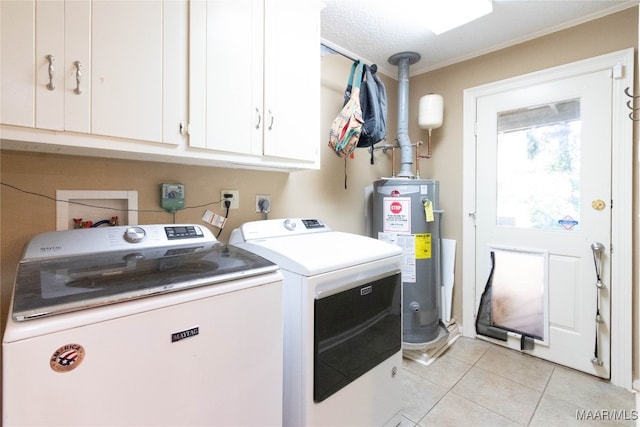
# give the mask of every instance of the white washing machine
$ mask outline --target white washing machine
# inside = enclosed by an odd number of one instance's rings
[[[318,219],[278,219],[246,223],[232,232],[229,244],[245,249],[278,264],[284,276],[284,385],[283,422],[285,426],[371,426],[398,425],[402,403],[401,374],[401,278],[402,250],[397,246],[364,236],[334,231]]]
[[[196,225],[146,225],[131,227],[109,227],[44,233],[31,240],[18,267],[12,305],[3,340],[3,426],[105,426],[282,425],[282,371],[283,357],[282,276],[275,264],[252,253],[219,243],[207,228]]]

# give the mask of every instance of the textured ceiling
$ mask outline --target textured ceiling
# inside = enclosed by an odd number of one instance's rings
[[[452,0],[322,0],[326,6],[322,11],[321,36],[325,45],[349,56],[370,63],[376,63],[381,72],[392,77],[397,77],[397,67],[388,63],[388,58],[395,53],[410,51],[420,53],[421,59],[409,68],[411,76],[439,68],[563,29],[638,5],[638,0],[602,0],[598,1],[582,0],[493,0],[493,12],[462,26],[436,36],[422,24],[421,14],[417,13],[416,3],[427,4],[434,1],[456,1]]]

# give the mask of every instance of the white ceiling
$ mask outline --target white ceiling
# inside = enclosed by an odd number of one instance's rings
[[[638,5],[638,0],[493,0],[493,12],[462,26],[436,36],[421,24],[421,15],[416,12],[416,2],[451,1],[456,0],[323,0],[325,6],[321,15],[321,36],[324,44],[350,57],[377,64],[380,72],[392,77],[397,77],[397,67],[388,63],[389,56],[401,52],[410,51],[420,53],[421,59],[410,67],[410,75],[419,74],[465,60],[626,9]]]

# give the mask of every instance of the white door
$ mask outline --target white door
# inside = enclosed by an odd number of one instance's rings
[[[608,69],[514,89],[477,98],[476,304],[480,304],[493,264],[492,286],[490,300],[491,325],[503,331],[504,345],[519,349],[523,348],[522,335],[531,338],[524,344],[533,344],[530,354],[604,378],[610,377],[610,270],[609,265],[611,242],[611,150],[612,82]],[[496,263],[491,262],[491,251]]]

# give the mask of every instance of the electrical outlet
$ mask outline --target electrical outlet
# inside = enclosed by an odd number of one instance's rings
[[[230,209],[239,209],[239,191],[237,190],[221,190],[221,206],[226,209],[224,201],[228,200],[231,202],[230,207]],[[225,197],[225,195],[231,195],[231,197]]]
[[[256,204],[255,209],[256,209],[256,213],[261,213],[263,212],[262,207],[261,205],[262,201],[266,201],[266,213],[270,213],[271,212],[271,208],[270,195],[256,195],[256,201],[255,199]]]

